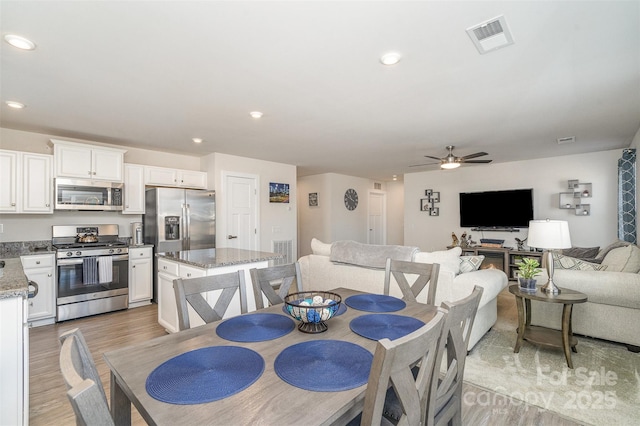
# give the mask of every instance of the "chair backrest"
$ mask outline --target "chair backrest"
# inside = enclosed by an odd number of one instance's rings
[[[300,292],[301,284],[301,276],[299,264],[296,262],[291,264],[281,265],[260,269],[254,268],[250,270],[256,306],[256,310],[264,308],[263,294],[271,305],[284,303],[284,299],[289,293],[295,282],[295,290]]]
[[[393,276],[403,294],[403,299],[410,301],[417,301],[417,297],[428,284],[427,304],[434,305],[435,301],[439,271],[439,264],[436,263],[432,264],[416,262],[401,261],[388,258],[386,262],[385,273],[384,294],[389,295],[391,276]],[[417,275],[415,281],[410,285],[406,275]]]
[[[447,314],[444,324],[438,350],[438,358],[436,362],[436,372],[440,369],[444,353],[447,355],[446,362],[447,367],[444,376],[441,380],[433,380],[433,386],[428,410],[428,414],[431,418],[429,424],[445,424],[455,417],[454,424],[461,424],[461,406],[462,390],[465,362],[467,354],[469,339],[471,331],[483,291],[483,287],[475,286],[471,295],[455,302],[443,302],[440,309],[445,310]]]
[[[192,306],[196,313],[203,319],[205,323],[209,323],[221,320],[228,309],[235,294],[239,293],[240,313],[247,313],[247,297],[243,270],[217,275],[187,279],[178,278],[173,282],[177,306],[179,330],[190,329],[188,304]],[[212,307],[201,293],[223,290]]]
[[[399,424],[413,425],[425,424],[426,416],[435,364],[437,357],[438,344],[444,322],[445,314],[441,312],[437,312],[434,318],[424,326],[410,334],[392,341],[386,338],[378,341],[376,348],[365,395],[364,406],[361,418],[361,425],[380,425],[382,418],[387,391],[391,384],[400,404],[402,414],[399,420]],[[414,376],[414,368],[419,369]]]
[[[75,413],[77,425],[113,425],[114,423],[110,413],[106,395],[93,359],[80,330],[76,328],[60,335],[61,349],[59,358],[60,368],[68,390],[67,395]]]

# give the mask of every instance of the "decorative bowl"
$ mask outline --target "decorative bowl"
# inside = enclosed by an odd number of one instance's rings
[[[328,327],[325,322],[335,315],[340,306],[341,300],[341,296],[333,292],[317,291],[296,292],[286,296],[284,301],[287,312],[295,319],[299,321],[298,329],[303,332],[308,333],[320,333],[326,331]]]

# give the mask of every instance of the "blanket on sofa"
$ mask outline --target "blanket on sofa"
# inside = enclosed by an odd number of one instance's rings
[[[390,258],[394,260],[412,261],[415,254],[419,251],[419,247],[414,247],[394,245],[373,245],[360,243],[355,241],[346,240],[344,241],[336,241],[331,246],[330,260],[333,262],[351,264],[364,267],[385,269],[386,259]]]

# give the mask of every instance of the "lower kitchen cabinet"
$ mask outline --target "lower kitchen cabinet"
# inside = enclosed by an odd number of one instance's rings
[[[27,324],[27,308],[24,296],[0,298],[0,349],[0,384],[0,425],[29,425],[29,420],[29,339],[29,330]]]
[[[137,307],[150,304],[153,296],[153,284],[152,275],[153,271],[152,250],[151,246],[143,247],[129,247],[129,308]]]
[[[56,311],[56,299],[55,254],[44,254],[40,255],[30,255],[21,257],[24,272],[30,282],[29,290],[30,294],[27,302],[28,306],[28,322],[30,327],[46,325],[55,323]]]
[[[208,272],[204,269],[177,263],[158,258],[158,323],[171,333],[179,331],[177,310],[177,306],[173,286],[173,280],[180,278],[186,279],[206,276]],[[190,311],[190,320],[192,320],[194,325],[199,325],[204,323],[195,312]]]

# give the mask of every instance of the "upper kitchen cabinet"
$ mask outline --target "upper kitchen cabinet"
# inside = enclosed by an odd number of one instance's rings
[[[51,139],[52,144],[54,145],[55,173],[55,177],[66,177],[84,179],[104,180],[116,182],[123,182],[123,170],[124,154],[127,150],[89,145]]]
[[[198,171],[184,170],[160,167],[150,166],[145,166],[145,184],[151,186],[158,186],[177,187],[199,189],[206,189],[207,185],[207,173]]]
[[[0,213],[40,213],[48,214],[53,213],[52,192],[52,157],[48,155],[15,151],[1,150],[0,155]]]
[[[144,175],[145,165],[129,164],[125,163],[124,166],[124,202],[122,214],[145,214],[145,188]]]

